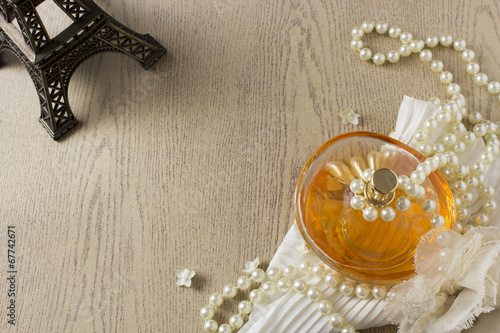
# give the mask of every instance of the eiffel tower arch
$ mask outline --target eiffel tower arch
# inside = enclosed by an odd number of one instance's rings
[[[92,56],[104,52],[118,52],[126,55],[137,61],[144,69],[148,69],[162,56],[167,52],[152,36],[139,34],[121,24],[106,13],[91,0],[52,0],[74,21],[71,25],[54,38],[50,38],[36,9],[44,0],[0,0],[0,53],[4,50],[9,50],[15,54],[26,67],[35,85],[40,101],[41,110],[40,121],[53,139],[57,139],[78,123],[70,107],[67,93],[69,84],[73,73],[82,62]],[[13,25],[13,20],[17,20],[20,30]]]

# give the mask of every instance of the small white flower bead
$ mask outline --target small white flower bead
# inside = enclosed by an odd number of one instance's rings
[[[394,209],[391,207],[387,206],[387,207],[382,208],[380,212],[380,216],[384,221],[388,222],[392,221],[396,217],[396,213]]]
[[[376,208],[370,206],[363,209],[363,217],[364,217],[366,221],[370,222],[375,221],[378,217],[378,212]]]
[[[224,296],[228,298],[234,298],[237,294],[237,288],[232,285],[226,285],[223,289],[223,296]]]
[[[425,49],[421,51],[419,56],[421,61],[426,62],[430,62],[432,59],[432,52],[429,50]]]
[[[334,273],[330,273],[325,276],[325,281],[329,287],[336,287],[340,281],[340,277],[338,274]]]
[[[474,75],[478,73],[480,69],[479,65],[475,62],[469,62],[471,63],[467,64],[466,69],[467,74],[472,75]]]
[[[280,292],[287,292],[290,290],[291,286],[291,281],[287,278],[281,278],[277,283],[277,287]]]
[[[440,76],[440,80],[443,84],[447,84],[451,83],[452,79],[453,79],[453,75],[448,71],[443,71],[445,72],[441,72]]]
[[[437,206],[435,202],[431,199],[427,199],[423,201],[421,205],[422,210],[426,213],[433,213],[435,210]]]
[[[398,38],[401,34],[401,29],[397,26],[392,26],[389,30],[388,32],[390,37],[393,38]]]
[[[335,314],[330,315],[329,319],[329,323],[335,328],[339,328],[343,326],[344,322],[344,319],[342,315],[338,313],[333,313]]]
[[[329,301],[325,300],[319,302],[317,307],[320,312],[325,315],[328,315],[332,310],[332,305]]]
[[[412,34],[409,32],[402,32],[399,38],[400,38],[401,43],[405,44],[409,44],[412,40]]]
[[[443,68],[443,62],[439,60],[435,60],[431,62],[431,70],[434,72],[441,72]]]
[[[210,306],[206,306],[200,309],[200,315],[203,320],[207,320],[212,319],[215,313],[214,309]]]
[[[293,285],[292,287],[294,291],[299,293],[303,293],[306,291],[307,287],[307,285],[304,280],[300,279],[293,281]]]
[[[468,49],[464,49],[462,53],[462,60],[465,62],[472,62],[470,61],[474,60],[475,54],[472,50]]]
[[[351,203],[351,207],[356,210],[362,210],[366,205],[366,200],[364,196],[358,195],[356,195],[352,197],[350,203]]]
[[[408,57],[412,53],[408,45],[401,45],[398,50],[400,55],[406,57]]]
[[[377,65],[381,65],[385,63],[386,58],[384,54],[379,52],[374,55],[372,61]]]
[[[370,288],[365,284],[360,284],[356,286],[355,291],[356,296],[363,299],[368,297],[370,294]]]
[[[387,291],[385,287],[383,286],[377,286],[377,285],[373,287],[372,292],[373,297],[377,299],[382,299],[386,297]]]
[[[218,325],[217,322],[211,319],[206,321],[205,320],[204,327],[205,332],[210,333],[216,333],[218,329]]]
[[[221,306],[223,302],[223,298],[220,294],[216,293],[213,293],[209,298],[209,305],[216,307],[220,307]]]
[[[345,282],[340,285],[339,290],[340,293],[345,296],[349,296],[354,292],[354,288],[351,282]]]
[[[458,39],[454,41],[453,44],[454,49],[459,52],[464,51],[466,47],[466,43],[465,40],[461,39]]]
[[[354,179],[350,184],[350,189],[353,193],[357,194],[361,194],[364,192],[365,184],[362,179]]]
[[[261,269],[257,269],[253,271],[251,275],[251,279],[256,282],[258,282],[258,283],[263,281],[265,277],[265,272]]]
[[[388,27],[387,23],[383,22],[380,22],[376,24],[375,29],[379,34],[384,34],[388,31]]]
[[[238,309],[240,313],[244,314],[248,314],[252,311],[253,307],[252,303],[248,301],[244,300],[245,301],[241,301],[238,305]]]
[[[404,197],[400,197],[398,198],[397,198],[395,203],[396,207],[399,211],[406,211],[410,208],[411,204],[410,200],[408,198]]]
[[[257,289],[255,289],[250,292],[249,297],[252,302],[256,304],[258,304],[262,302],[264,298],[264,294],[259,290]]]
[[[392,63],[397,63],[395,62],[399,61],[400,55],[398,51],[392,50],[388,52],[387,56],[387,60]]]
[[[359,53],[360,59],[366,61],[370,59],[371,59],[372,55],[372,51],[371,50],[367,48],[362,48]]]
[[[314,265],[312,269],[312,274],[316,277],[320,278],[324,277],[325,273],[325,267],[322,265]]]
[[[276,281],[280,279],[281,277],[281,271],[277,268],[272,267],[268,269],[266,273],[270,280],[272,281]]]
[[[232,333],[232,327],[228,324],[221,324],[223,325],[219,326],[218,333]]]
[[[363,181],[367,183],[368,182],[370,181],[372,176],[375,171],[373,169],[369,168],[362,172],[362,177]]]
[[[363,30],[359,27],[355,27],[354,29],[353,27],[351,34],[353,38],[358,38],[356,39],[362,38],[364,34]]]
[[[440,215],[435,215],[431,218],[430,223],[432,228],[436,229],[440,229],[444,227],[445,223],[445,222],[444,218]]]
[[[273,281],[267,281],[263,283],[261,288],[264,293],[268,295],[274,295],[276,292],[276,287]]]
[[[317,288],[316,287],[312,287],[308,289],[306,294],[309,299],[313,301],[317,301],[321,296],[322,295],[321,291]]]
[[[246,276],[242,276],[238,278],[237,283],[237,287],[242,290],[246,290],[250,288],[251,286],[251,280]]]
[[[477,73],[479,74],[475,74],[474,81],[478,86],[483,86],[487,84],[488,80],[488,78],[486,74],[482,73]]]
[[[361,26],[361,29],[366,33],[371,33],[373,31],[375,26],[373,22],[368,21],[364,21]]]
[[[440,41],[441,45],[446,47],[452,44],[453,40],[451,35],[444,35],[440,37]]]
[[[283,275],[287,278],[294,278],[297,273],[296,268],[294,266],[288,265],[290,266],[286,266],[283,270]]]
[[[500,83],[496,81],[492,81],[488,84],[487,88],[489,93],[492,94],[496,94],[500,93]]]
[[[350,44],[351,49],[354,51],[359,51],[363,46],[363,42],[359,39],[353,39]]]
[[[307,262],[302,262],[299,266],[299,271],[302,275],[306,275],[310,273],[312,268],[312,264],[310,262],[306,261]]]
[[[243,318],[239,315],[232,315],[229,319],[229,325],[234,328],[237,329],[241,328],[242,327],[244,323]]]

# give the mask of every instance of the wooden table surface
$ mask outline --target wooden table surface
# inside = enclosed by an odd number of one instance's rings
[[[361,60],[349,47],[351,29],[367,19],[400,26],[418,38],[446,34],[465,39],[489,77],[500,81],[500,3],[496,0],[461,1],[382,1],[298,0],[271,1],[257,0],[170,0],[166,1],[96,0],[103,9],[130,28],[153,35],[169,53],[147,72],[129,58],[118,54],[101,54],[85,62],[73,76],[69,91],[71,106],[81,124],[58,142],[53,142],[38,122],[39,101],[27,71],[13,55],[5,51],[0,57],[0,181],[1,289],[1,332],[201,332],[200,308],[208,302],[209,295],[236,281],[246,261],[259,257],[268,264],[293,220],[293,194],[297,175],[310,154],[325,141],[341,133],[362,130],[388,134],[393,127],[404,94],[425,100],[433,96],[445,97],[445,89],[434,73],[415,56],[379,67]],[[469,108],[499,122],[499,101],[489,97],[486,89],[474,85],[456,51],[439,47],[434,53],[455,76],[467,99]],[[15,226],[17,238],[17,326],[8,325],[4,311],[7,305],[7,226]],[[386,52],[401,45],[398,40],[370,35],[365,41],[372,49]],[[176,287],[176,270],[184,265],[197,271],[191,288]],[[360,126],[342,125],[338,113],[349,106],[362,115]],[[395,326],[366,330],[371,333],[396,332]]]

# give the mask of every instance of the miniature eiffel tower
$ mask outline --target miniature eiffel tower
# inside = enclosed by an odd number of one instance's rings
[[[4,50],[10,50],[18,57],[27,69],[35,85],[40,100],[41,110],[40,122],[55,140],[78,123],[69,106],[68,93],[69,80],[76,69],[85,59],[102,52],[119,52],[127,55],[139,62],[143,68],[147,69],[157,61],[166,51],[158,42],[148,35],[141,35],[125,27],[106,13],[91,0],[53,0],[74,22],[57,36],[51,39],[48,34],[35,8],[46,0],[0,0],[0,52]],[[13,25],[13,20],[17,20],[20,31]]]

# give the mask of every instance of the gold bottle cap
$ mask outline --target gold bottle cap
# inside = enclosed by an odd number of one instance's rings
[[[396,174],[391,170],[383,168],[374,172],[370,180],[367,184],[365,188],[365,195],[368,201],[372,204],[379,207],[388,205],[394,198],[395,194],[398,184],[398,179]]]

